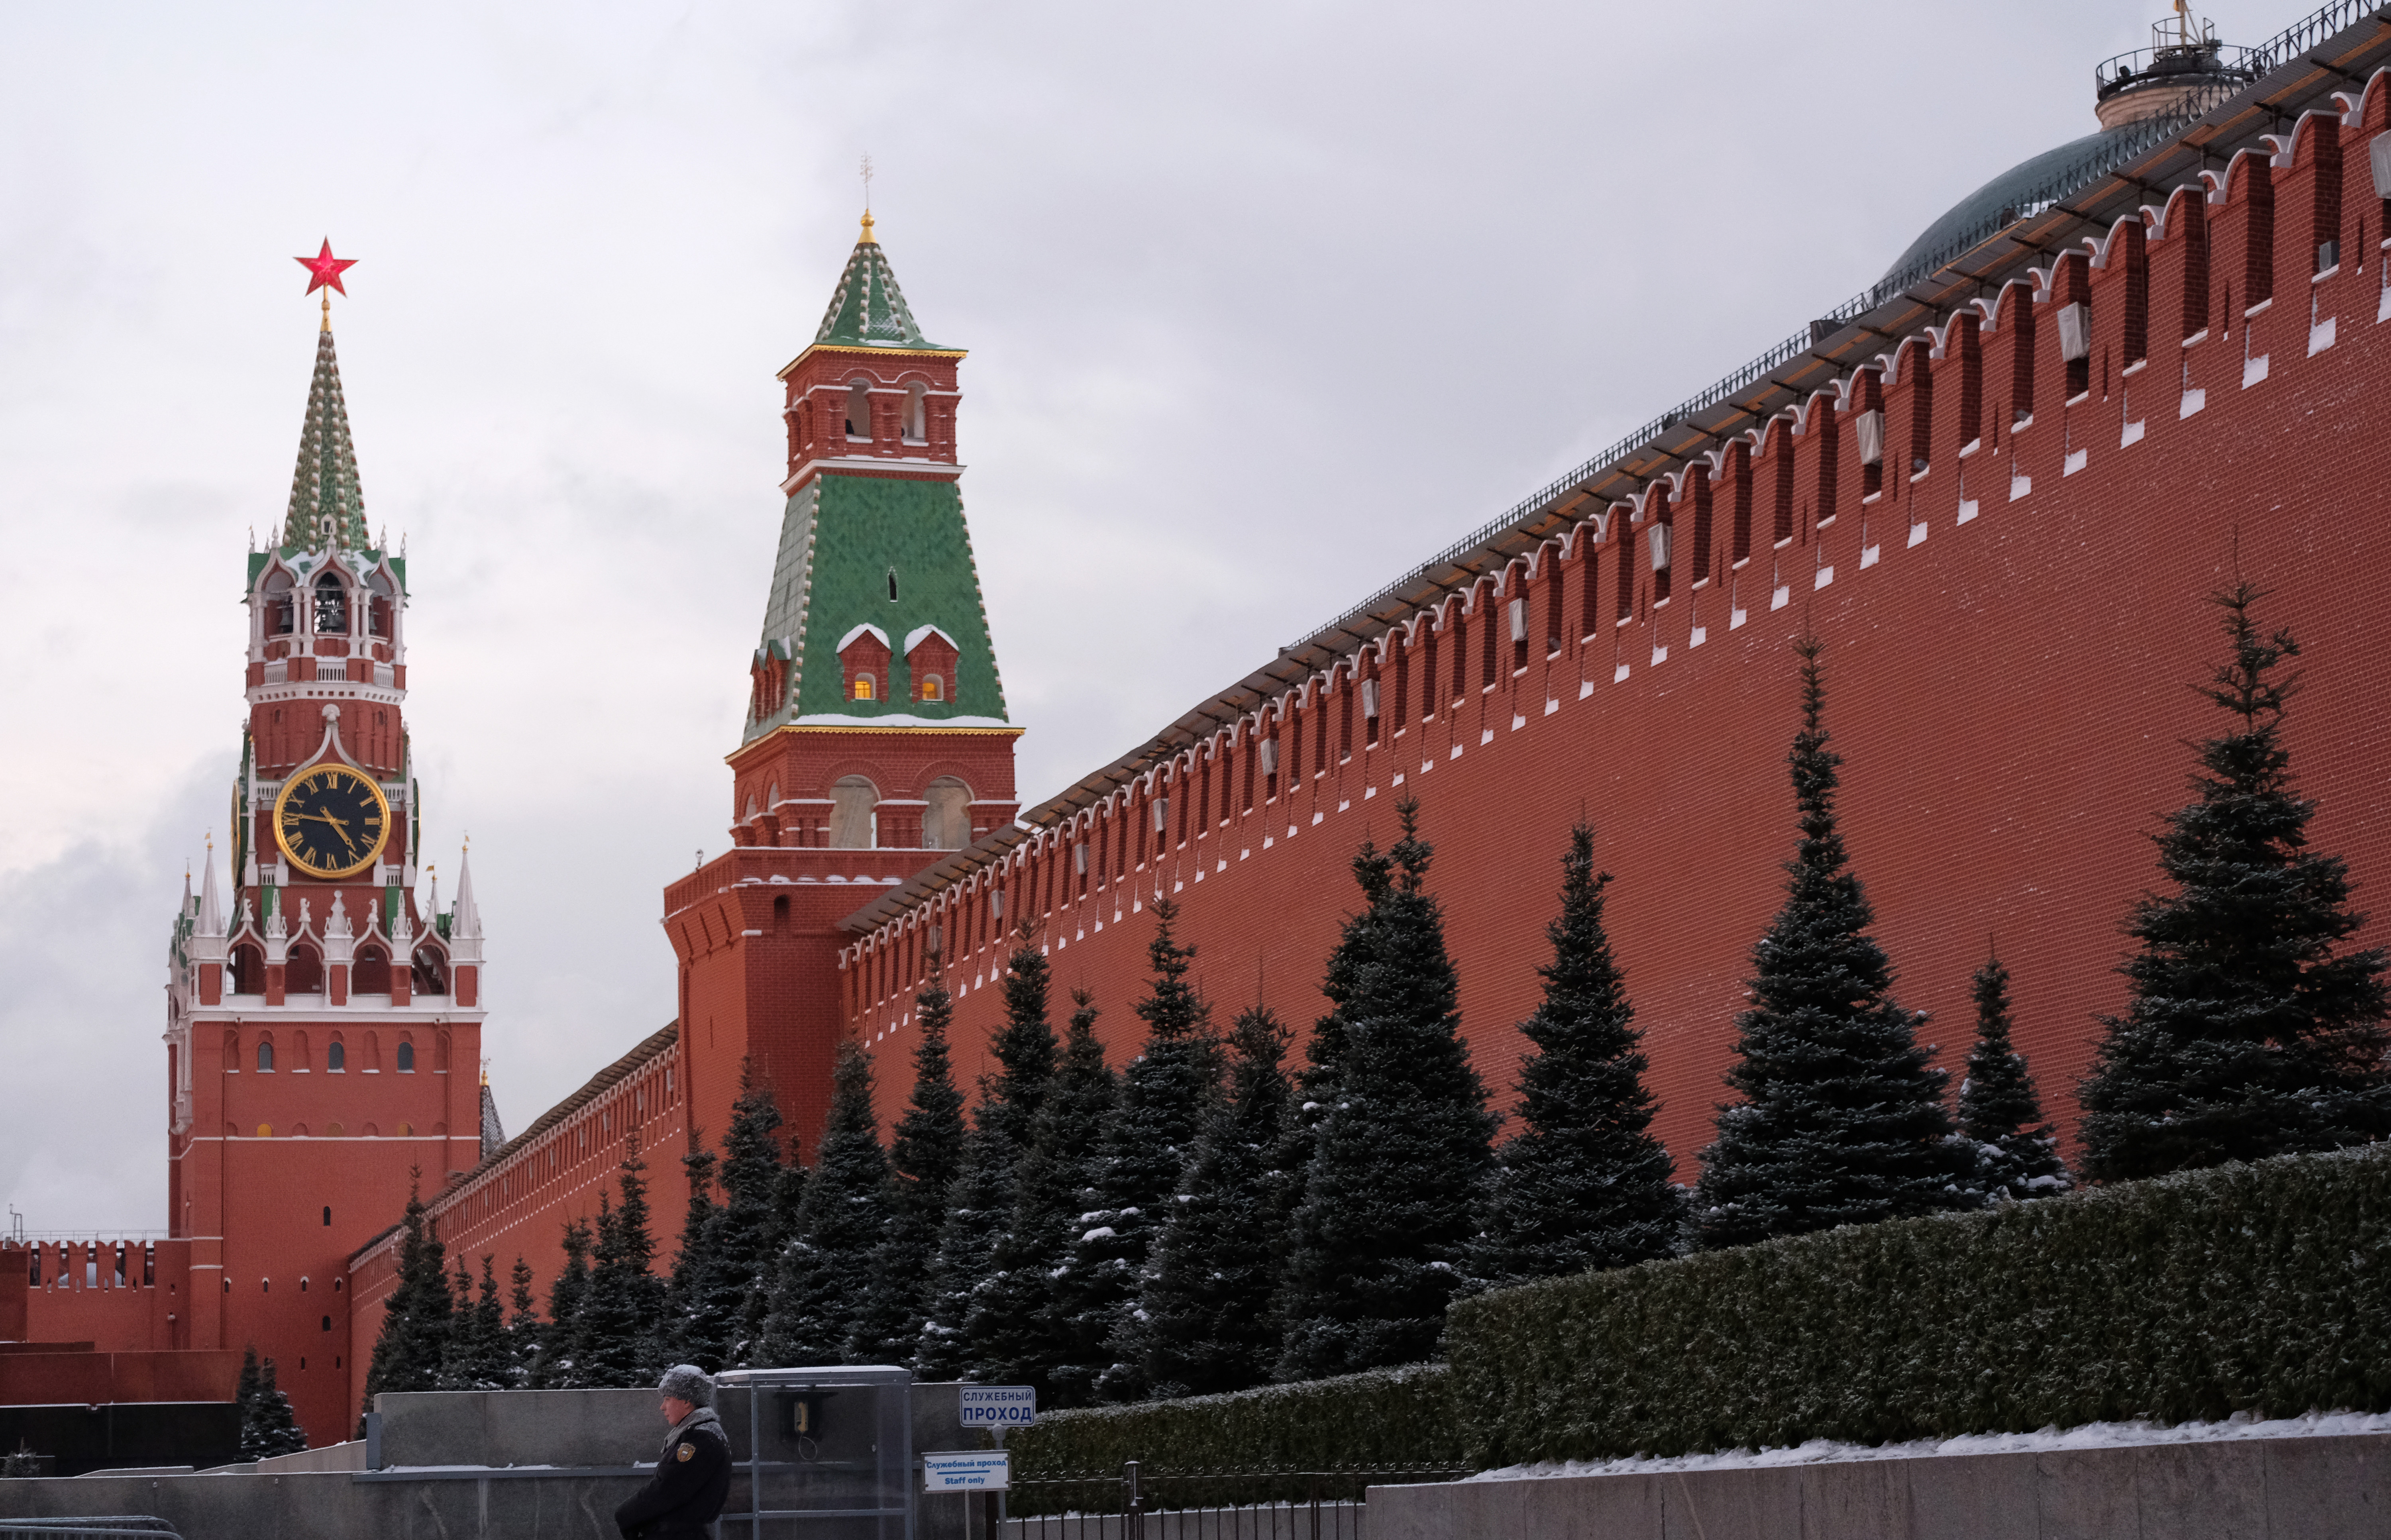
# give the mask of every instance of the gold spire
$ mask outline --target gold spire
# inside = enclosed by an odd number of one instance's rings
[[[329,333],[330,330],[330,293],[329,290],[325,292],[322,302],[322,318],[320,330],[323,333]]]
[[[861,227],[858,244],[877,244],[873,232],[874,220],[867,208],[861,218]]]

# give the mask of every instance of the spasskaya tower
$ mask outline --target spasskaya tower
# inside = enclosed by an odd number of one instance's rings
[[[427,1197],[481,1160],[487,1095],[480,1081],[485,940],[468,865],[459,861],[451,907],[442,911],[423,849],[423,802],[407,732],[407,560],[368,533],[326,297],[291,494],[278,535],[246,557],[246,720],[231,800],[228,886],[213,848],[196,898],[187,893],[173,933],[167,1037],[170,1128],[168,1272],[180,1271],[154,1328],[154,1347],[255,1349],[271,1358],[313,1443],[336,1441],[354,1424],[369,1342],[351,1342],[344,1280],[349,1254],[392,1223],[418,1177]],[[308,290],[342,287],[328,243]]]

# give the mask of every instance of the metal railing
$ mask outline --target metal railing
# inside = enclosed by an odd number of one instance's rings
[[[1450,1480],[1470,1472],[1465,1468],[1345,1467],[1318,1469],[1157,1470],[1139,1461],[1129,1461],[1117,1472],[1072,1473],[1015,1480],[1006,1495],[1005,1540],[1364,1540],[1367,1513],[1363,1495],[1369,1485]]]
[[[1624,461],[1674,425],[1751,386],[1822,343],[1821,324],[1855,321],[2015,222],[2063,200],[2191,128],[2202,116],[2271,71],[2368,16],[2391,16],[2382,0],[2333,0],[2268,41],[2242,52],[2237,63],[2248,79],[2222,81],[2172,109],[2109,135],[2086,155],[2020,195],[2015,205],[1955,234],[1924,255],[1876,282],[1703,391],[1631,433],[1397,578],[1299,639],[1289,652],[1332,632],[1401,595],[1437,568],[1450,566],[1544,510],[1569,492]]]

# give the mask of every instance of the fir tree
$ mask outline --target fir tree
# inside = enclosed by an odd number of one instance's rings
[[[251,1384],[249,1397],[243,1404],[239,1433],[239,1458],[249,1461],[302,1452],[308,1446],[305,1435],[299,1428],[288,1396],[278,1388],[275,1362],[268,1357],[259,1366],[252,1348],[244,1360],[243,1379]]]
[[[952,999],[937,972],[914,999],[921,1040],[915,1052],[913,1085],[907,1112],[895,1128],[889,1147],[888,1224],[872,1265],[869,1289],[847,1347],[850,1363],[909,1364],[923,1329],[929,1273],[943,1228],[948,1194],[961,1170],[965,1132],[962,1098],[953,1082],[948,1042]]]
[[[1364,933],[1341,1013],[1347,1036],[1338,1058],[1334,1102],[1317,1125],[1303,1197],[1293,1217],[1285,1284],[1285,1339],[1274,1377],[1287,1381],[1426,1360],[1440,1341],[1445,1306],[1456,1290],[1491,1160],[1494,1121],[1460,1032],[1456,978],[1444,942],[1441,906],[1424,887],[1433,848],[1417,835],[1417,802],[1408,797],[1397,806],[1403,836],[1387,853],[1391,865]],[[1368,894],[1376,853],[1365,848],[1355,867]]]
[[[1833,806],[1841,757],[1829,749],[1818,645],[1807,637],[1795,646],[1801,659],[1803,725],[1788,756],[1801,828],[1782,907],[1755,949],[1751,1009],[1738,1015],[1738,1061],[1725,1079],[1742,1100],[1721,1106],[1715,1142],[1704,1151],[1693,1220],[1699,1245],[1710,1249],[1969,1205],[1966,1153],[1955,1146],[1943,1097],[1945,1077],[1913,1036],[1918,1016],[1893,1001],[1890,962],[1868,932],[1874,917],[1859,879],[1850,872]]]
[[[805,1177],[793,1148],[783,1166],[780,1132],[783,1121],[769,1087],[755,1082],[747,1064],[742,1061],[741,1088],[725,1137],[719,1180],[725,1200],[716,1211],[707,1246],[710,1267],[702,1279],[688,1341],[692,1352],[715,1351],[725,1366],[746,1365],[760,1338],[781,1253],[801,1197]]]
[[[1152,1398],[1242,1390],[1267,1380],[1279,1351],[1280,1334],[1273,1307],[1283,1256],[1287,1175],[1278,1168],[1291,1094],[1282,1065],[1288,1034],[1267,1007],[1256,1006],[1239,1016],[1231,1032],[1230,1095],[1208,1118],[1153,1245],[1136,1311],[1128,1318],[1116,1351],[1137,1363]]]
[[[1977,1011],[1977,1034],[1958,1096],[1960,1132],[1972,1147],[1976,1189],[1986,1200],[2025,1200],[2069,1191],[2074,1185],[2050,1127],[2043,1121],[2039,1099],[2023,1057],[2011,1047],[2007,968],[1994,955],[1973,977],[1973,994]]]
[[[541,1390],[582,1388],[575,1355],[582,1307],[588,1294],[591,1241],[590,1226],[587,1218],[575,1218],[563,1225],[562,1245],[566,1261],[550,1286],[547,1325],[540,1332],[527,1380],[527,1388]]]
[[[2391,1131],[2391,1087],[2384,1069],[2386,953],[2381,949],[2336,950],[2361,927],[2343,859],[2311,852],[2306,832],[2317,804],[2295,794],[2281,722],[2299,681],[2276,671],[2300,651],[2288,630],[2263,633],[2250,612],[2263,594],[2246,581],[2217,596],[2231,654],[2199,692],[2231,718],[2225,731],[2202,744],[2193,801],[2171,814],[2154,839],[2171,895],[2145,894],[2126,926],[2140,946],[2122,968],[2131,987],[2126,1015],[2110,1018],[2094,1070],[2081,1087],[2086,1171],[2112,1180],[2364,1143]]]
[[[240,1427],[244,1459],[252,1459],[258,1456],[247,1453],[248,1435],[261,1382],[260,1364],[255,1348],[252,1344],[245,1347],[243,1360],[237,1380],[236,1395],[234,1404]]]
[[[431,1234],[420,1191],[420,1171],[413,1171],[414,1184],[403,1217],[397,1272],[370,1362],[365,1390],[368,1404],[379,1393],[428,1391],[437,1388],[451,1325],[452,1301],[446,1272],[445,1245]]]
[[[610,1208],[602,1192],[597,1238],[588,1291],[579,1314],[576,1350],[580,1382],[588,1387],[640,1388],[650,1383],[660,1367],[660,1336],[664,1322],[665,1281],[652,1272],[654,1246],[650,1231],[643,1160],[635,1155],[627,1157],[619,1167],[620,1203]]]
[[[775,1367],[839,1363],[853,1330],[872,1257],[886,1223],[888,1172],[874,1118],[872,1059],[850,1037],[837,1044],[832,1102],[813,1170],[804,1182],[788,1237],[775,1264],[769,1311],[762,1322],[754,1365]]]
[[[1572,831],[1563,867],[1560,913],[1546,928],[1553,961],[1540,967],[1544,998],[1519,1029],[1533,1047],[1520,1066],[1519,1113],[1524,1127],[1500,1148],[1475,1268],[1482,1283],[1498,1286],[1542,1277],[1625,1265],[1672,1254],[1682,1232],[1686,1208],[1666,1149],[1648,1131],[1658,1103],[1642,1083],[1647,1066],[1626,990],[1605,930],[1603,915],[1609,875],[1595,870],[1592,828],[1581,822]]]
[[[1010,1145],[1008,1166],[1026,1154],[1033,1140],[1036,1119],[1055,1070],[1058,1043],[1049,1019],[1050,969],[1043,952],[1032,944],[1026,927],[1008,964],[1002,985],[1006,1019],[991,1046],[1001,1069],[978,1115],[979,1125],[989,1129]]]
[[[970,1315],[989,1277],[995,1245],[1008,1220],[1014,1149],[990,1081],[983,1081],[981,1100],[964,1146],[963,1168],[949,1194],[945,1222],[929,1275],[924,1326],[912,1361],[917,1378],[934,1382],[978,1378],[978,1370],[966,1332]]]
[[[1079,1223],[1093,1177],[1096,1153],[1118,1097],[1118,1081],[1093,1030],[1099,1013],[1087,990],[1078,990],[1059,1067],[1033,1124],[1030,1147],[1015,1170],[1011,1213],[992,1249],[988,1278],[964,1326],[970,1354],[979,1371],[995,1382],[1033,1385],[1044,1404],[1062,1404],[1048,1369],[1064,1359],[1073,1337],[1068,1312],[1057,1302],[1054,1277],[1085,1225]]]
[[[540,1340],[541,1325],[533,1296],[534,1274],[525,1261],[519,1254],[511,1272],[511,1314],[507,1329],[508,1389],[528,1388]]]
[[[453,1285],[454,1314],[438,1388],[455,1391],[510,1389],[511,1371],[504,1314],[491,1257],[484,1256],[478,1294],[464,1258],[459,1257]]]
[[[1332,951],[1325,967],[1322,992],[1330,1003],[1330,1011],[1316,1020],[1306,1052],[1306,1064],[1296,1085],[1296,1104],[1286,1123],[1286,1142],[1276,1164],[1291,1175],[1285,1223],[1291,1223],[1293,1208],[1299,1203],[1319,1126],[1337,1101],[1344,1051],[1350,1034],[1346,1012],[1364,964],[1376,940],[1378,917],[1392,882],[1393,864],[1389,855],[1366,840],[1351,864],[1363,898],[1363,908],[1346,917],[1338,945]]]
[[[1176,904],[1166,899],[1152,903],[1156,930],[1148,950],[1150,975],[1146,994],[1133,1009],[1149,1029],[1142,1052],[1123,1072],[1119,1099],[1105,1131],[1079,1230],[1056,1283],[1056,1304],[1068,1314],[1064,1357],[1049,1369],[1058,1393],[1067,1404],[1084,1399],[1139,1400],[1146,1391],[1141,1365],[1117,1354],[1115,1344],[1135,1302],[1155,1233],[1178,1187],[1181,1171],[1221,1094],[1221,1055],[1205,1003],[1187,977],[1196,952],[1175,939]]]
[[[699,1313],[715,1266],[710,1249],[720,1236],[717,1207],[710,1196],[717,1157],[703,1146],[703,1131],[691,1130],[690,1151],[681,1157],[690,1194],[680,1240],[667,1280],[663,1356],[666,1364],[693,1363],[710,1374],[723,1366],[722,1354],[727,1345],[717,1334],[709,1339],[700,1328],[706,1324]]]

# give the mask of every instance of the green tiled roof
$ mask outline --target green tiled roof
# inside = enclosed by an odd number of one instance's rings
[[[940,351],[924,336],[911,316],[883,249],[872,235],[871,215],[864,215],[863,231],[849,258],[817,335],[814,343]]]
[[[784,647],[795,661],[792,698],[745,731],[749,740],[797,718],[849,718],[860,722],[895,717],[930,722],[959,719],[1002,722],[1005,706],[959,488],[952,483],[828,473],[814,478],[790,498],[758,655]],[[859,702],[847,697],[837,645],[863,624],[885,634],[893,653],[884,699]],[[924,627],[935,627],[955,644],[959,658],[944,702],[915,702],[904,654],[906,638]],[[892,571],[898,597],[888,598]]]
[[[331,333],[321,330],[281,547],[309,550],[319,548],[317,530],[327,515],[335,520],[336,542],[341,549],[363,550],[368,542],[356,462]]]

